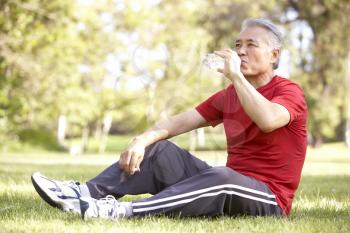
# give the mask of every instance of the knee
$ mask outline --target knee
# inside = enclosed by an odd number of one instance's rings
[[[167,140],[161,140],[156,142],[153,144],[154,149],[155,148],[157,148],[157,150],[161,150],[164,149],[171,144],[171,142]]]
[[[177,146],[171,142],[167,140],[161,140],[156,142],[150,146],[150,150],[154,152],[152,153],[158,154],[164,151],[174,150],[173,149]]]
[[[161,140],[154,143],[147,147],[145,152],[145,156],[146,158],[150,157],[149,158],[157,156],[163,151],[168,148],[171,143],[167,140]]]

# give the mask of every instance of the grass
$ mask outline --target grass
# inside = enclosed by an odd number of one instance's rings
[[[59,179],[74,179],[83,181],[92,177],[108,165],[117,159],[118,155],[83,155],[74,157],[61,153],[49,153],[29,154],[13,153],[0,155],[0,232],[328,232],[350,232],[350,151],[342,144],[329,144],[319,149],[309,149],[299,189],[296,195],[292,212],[289,218],[257,217],[241,217],[237,218],[221,217],[212,219],[204,218],[181,218],[151,217],[131,219],[126,219],[115,222],[101,220],[84,222],[76,215],[62,212],[58,209],[52,208],[41,200],[32,187],[30,180],[31,173],[38,170],[49,176]],[[219,151],[203,152],[195,154],[212,164],[217,165],[225,164],[225,152]],[[128,196],[124,200],[130,200],[141,197]]]

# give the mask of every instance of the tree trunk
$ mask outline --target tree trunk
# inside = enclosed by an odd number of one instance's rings
[[[154,101],[156,90],[157,85],[155,81],[153,81],[149,84],[148,91],[148,97],[149,99],[147,113],[147,121],[150,125],[151,124],[153,123],[154,115]]]
[[[205,145],[205,132],[204,128],[200,128],[196,130],[197,132],[198,145],[201,147],[204,147]]]
[[[66,118],[64,115],[60,115],[58,121],[57,138],[57,142],[58,140],[59,145],[64,147],[66,146],[65,139],[65,135],[67,127],[67,123]]]
[[[349,100],[348,112],[347,116],[347,120],[345,132],[345,140],[348,147],[350,148],[350,102]]]
[[[88,142],[89,138],[89,127],[87,126],[86,125],[83,129],[82,133],[81,144],[81,151],[82,153],[87,151]]]
[[[102,124],[99,120],[96,125],[96,127],[94,133],[94,138],[98,140],[102,139],[101,138],[102,132]]]
[[[349,100],[348,107],[348,111],[346,123],[345,136],[345,140],[346,144],[350,149],[350,96],[348,93],[348,102]],[[349,52],[347,61],[346,72],[346,84],[349,88],[350,84],[350,52]]]
[[[197,131],[193,130],[189,132],[189,151],[195,151],[196,149],[196,132]]]
[[[103,125],[101,139],[100,143],[99,152],[101,154],[105,152],[107,144],[109,130],[110,130],[112,123],[112,115],[107,113],[108,114],[105,114],[103,121]]]
[[[318,148],[322,146],[323,142],[323,139],[320,131],[318,129],[313,137],[313,141],[312,145],[314,148]]]

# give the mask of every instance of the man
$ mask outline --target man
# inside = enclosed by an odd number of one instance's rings
[[[277,68],[281,49],[281,34],[271,22],[263,19],[249,19],[243,22],[241,31],[235,43],[235,51],[228,49],[214,52],[225,60],[224,69],[217,69],[232,83],[226,88],[216,93],[192,110],[176,115],[165,121],[161,121],[148,131],[136,137],[121,155],[119,161],[109,167],[93,179],[81,185],[75,182],[64,182],[49,179],[37,172],[32,175],[32,181],[40,196],[51,205],[67,211],[79,212],[84,219],[93,218],[116,219],[126,217],[163,214],[167,215],[202,216],[231,215],[276,216],[288,215],[291,209],[293,197],[299,183],[306,150],[306,135],[307,107],[302,89],[293,82],[275,75],[273,69]],[[228,162],[225,167],[212,167],[165,139],[205,126],[215,126],[223,122],[227,139]],[[115,199],[128,194],[141,194],[150,193],[153,197],[127,202],[119,202]]]

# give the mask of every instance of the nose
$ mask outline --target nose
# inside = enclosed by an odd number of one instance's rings
[[[236,47],[236,51],[238,55],[238,56],[242,56],[246,55],[246,47],[243,45],[239,46],[237,49]]]

